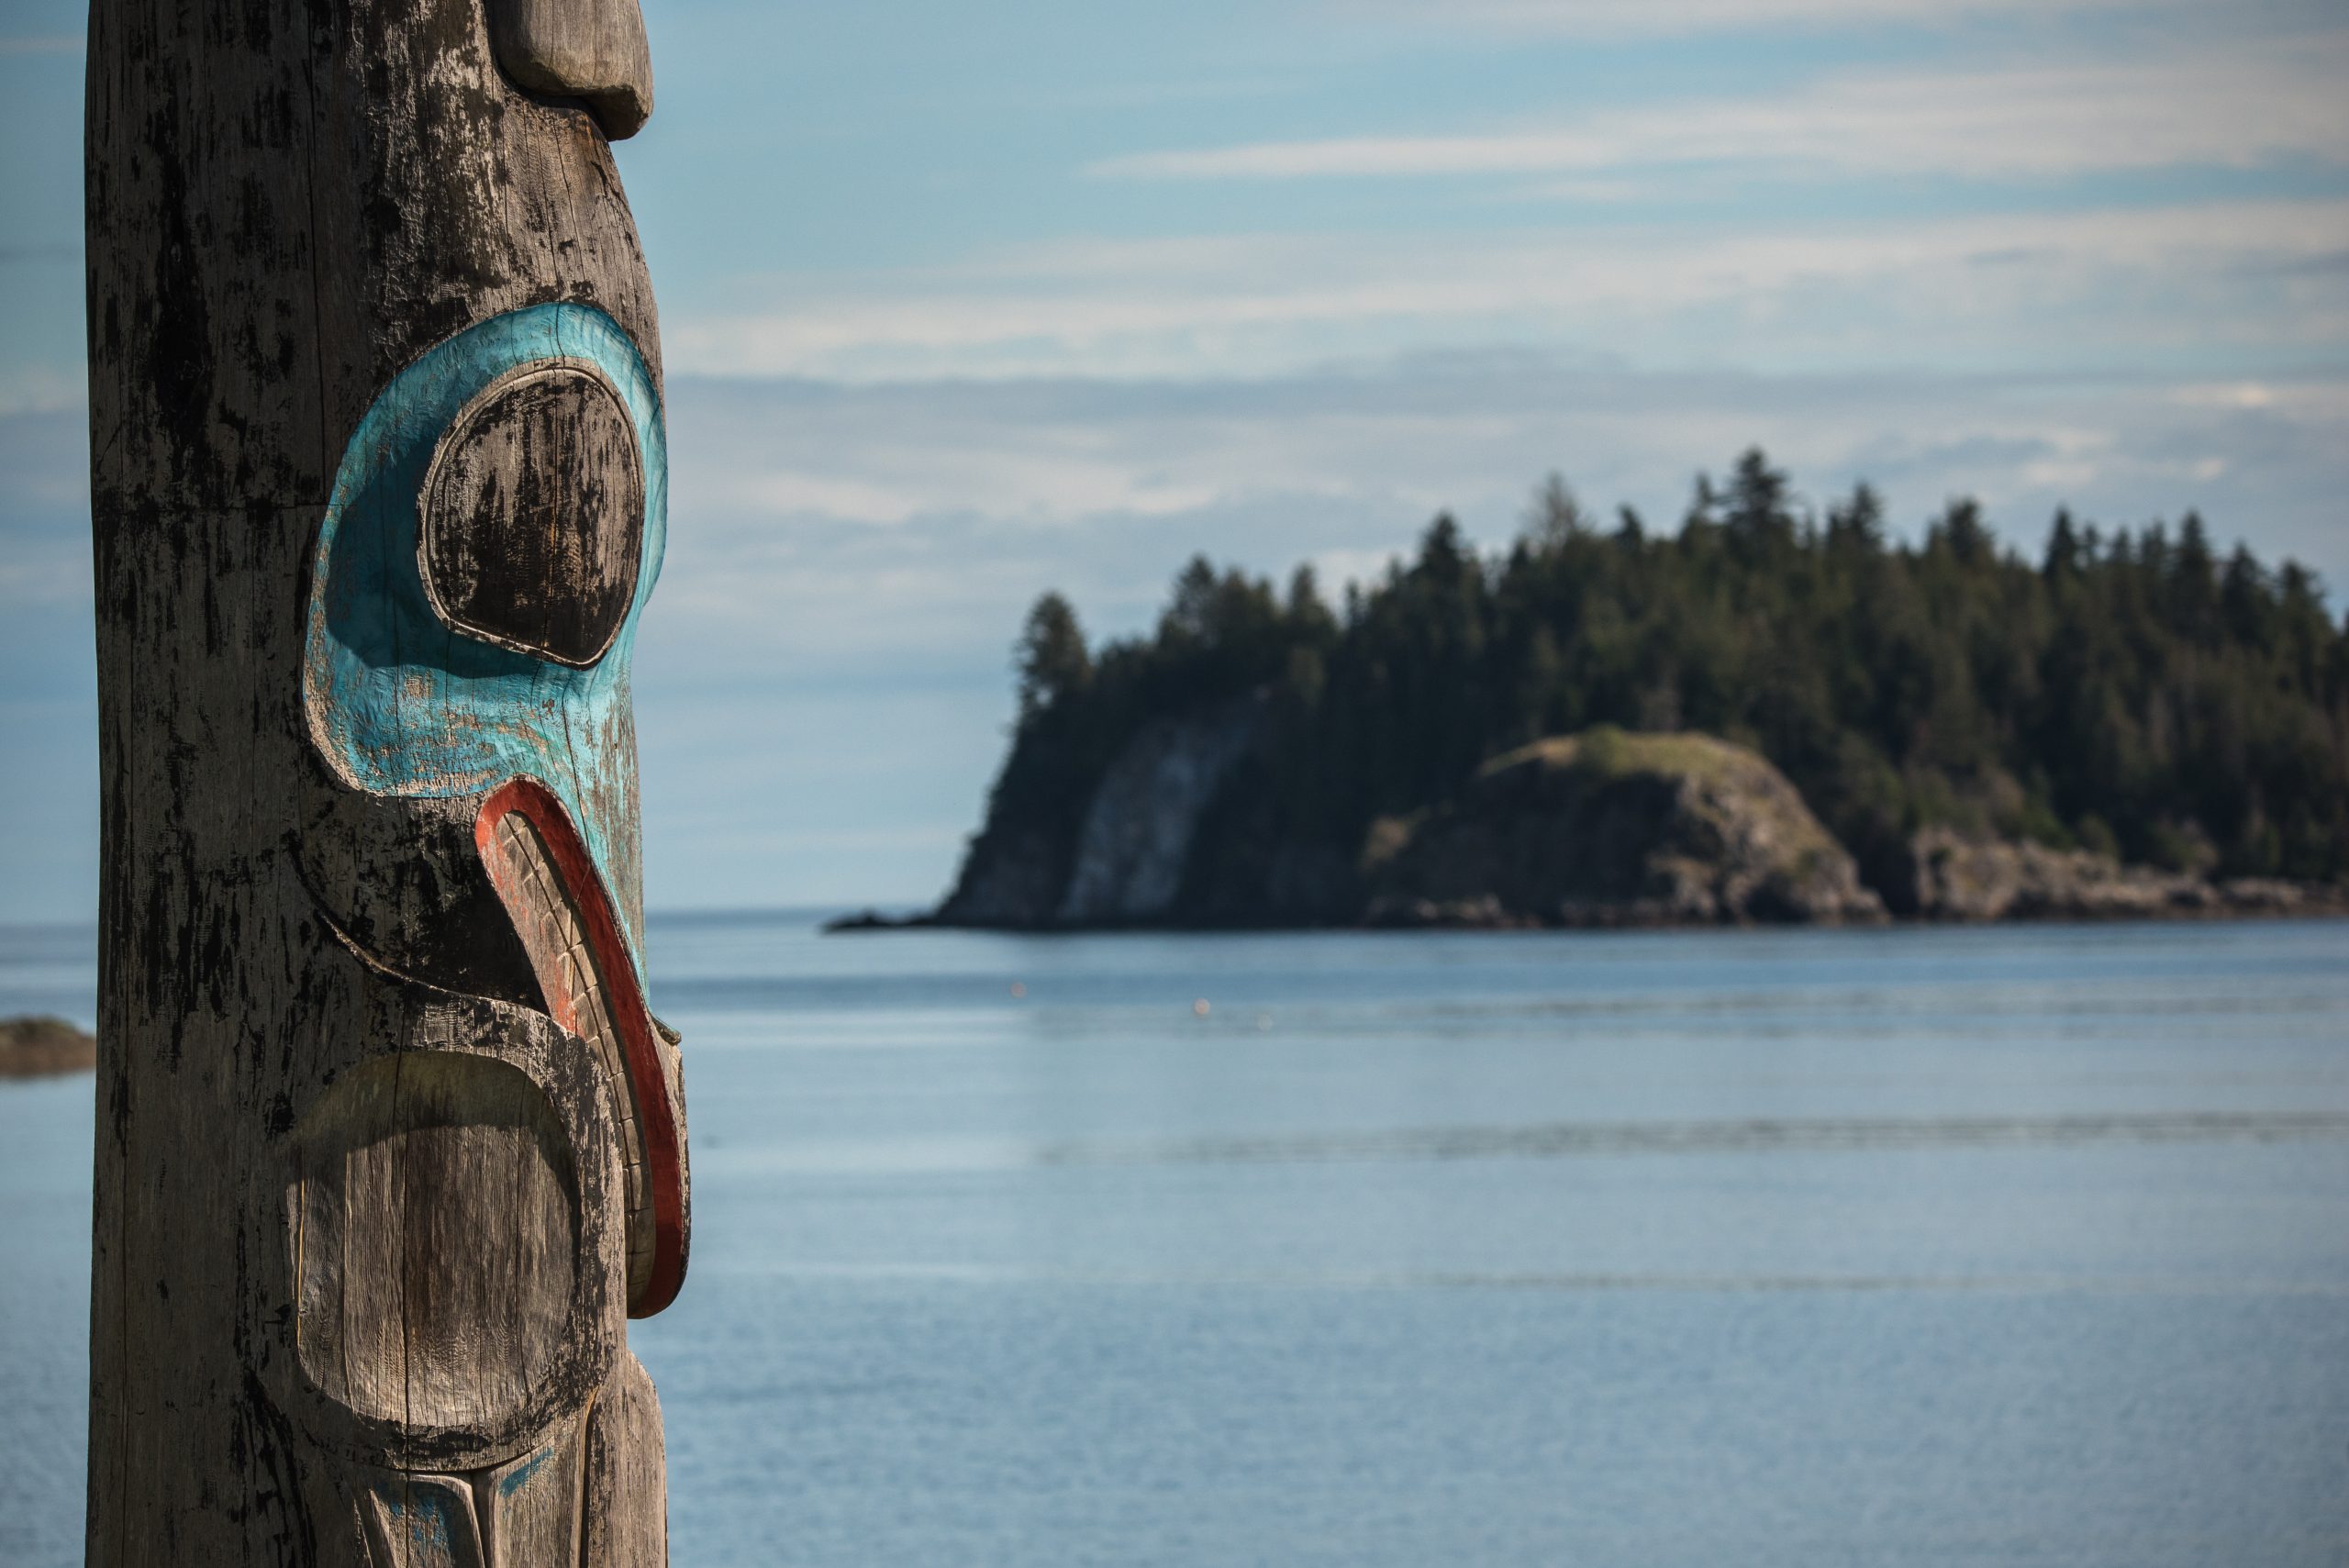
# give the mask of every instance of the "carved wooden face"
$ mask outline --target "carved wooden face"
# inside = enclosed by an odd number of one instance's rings
[[[378,1563],[474,1562],[448,1542],[531,1540],[575,1561],[588,1423],[619,1351],[619,1317],[661,1311],[683,1284],[689,1223],[683,1096],[675,1043],[648,1011],[637,885],[637,797],[629,674],[636,624],[659,572],[665,538],[666,446],[659,388],[633,339],[599,309],[559,301],[492,317],[434,347],[384,387],[349,443],[311,562],[303,697],[326,803],[300,846],[314,900],[349,944],[408,982],[389,993],[402,1009],[366,1035],[378,1054],[339,1074],[294,1127],[289,1211],[296,1296],[295,1359],[308,1394],[347,1412],[366,1453],[354,1483]]]
[[[358,806],[425,803],[438,810],[391,819],[464,828],[462,847],[425,834],[409,850],[446,878],[484,880],[495,897],[485,917],[509,932],[528,967],[526,1003],[540,1007],[597,1052],[613,1084],[628,1190],[628,1295],[633,1312],[655,1312],[674,1296],[684,1268],[685,1190],[674,1056],[645,1006],[640,922],[634,902],[637,798],[629,670],[636,619],[658,573],[665,533],[666,443],[656,386],[631,340],[597,310],[554,303],[492,318],[435,348],[386,387],[351,442],[314,560],[304,689],[314,744]],[[432,962],[425,947],[406,962],[449,989],[489,990]]]
[[[427,350],[383,386],[347,445],[312,562],[303,669],[304,705],[321,772],[300,844],[305,877],[328,922],[379,966],[452,993],[535,1008],[580,1039],[605,1083],[620,1150],[628,1306],[638,1316],[664,1307],[683,1279],[687,1226],[682,1111],[675,1051],[645,1005],[635,747],[629,677],[635,624],[660,569],[665,531],[666,443],[657,376],[630,332],[596,306],[559,298],[481,319]],[[483,39],[508,86],[554,107],[584,107],[608,138],[633,134],[651,114],[651,73],[638,0],[484,0]]]

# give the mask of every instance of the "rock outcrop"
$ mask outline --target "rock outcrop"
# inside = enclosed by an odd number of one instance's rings
[[[2250,878],[2213,881],[2189,873],[2123,865],[2110,857],[2080,850],[2059,850],[2034,843],[1970,839],[1943,827],[1917,833],[1885,892],[1896,911],[1920,918],[1956,921],[2026,919],[2136,919],[2152,917],[2334,913],[2343,907],[2341,896],[2332,890],[2275,879]]]
[[[60,1075],[93,1070],[95,1060],[95,1039],[61,1018],[40,1017],[0,1019],[0,1080]]]
[[[1454,802],[1420,817],[1380,822],[1366,847],[1364,873],[1373,895],[1365,917],[1373,924],[1629,926],[1773,922],[1837,923],[1882,921],[1884,905],[1860,884],[1852,857],[1826,832],[1783,775],[1753,751],[1698,734],[1629,734],[1605,729],[1536,743],[1490,762]]]

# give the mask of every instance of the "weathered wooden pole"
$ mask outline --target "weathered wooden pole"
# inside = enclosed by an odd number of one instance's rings
[[[660,1410],[625,1327],[674,1297],[685,1269],[688,1201],[677,1052],[645,1005],[629,648],[662,553],[666,468],[655,306],[607,139],[633,134],[651,110],[651,74],[636,0],[94,0],[88,61],[87,220],[104,847],[88,1544],[93,1568],[651,1564],[666,1560]]]

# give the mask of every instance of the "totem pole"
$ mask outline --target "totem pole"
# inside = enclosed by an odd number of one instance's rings
[[[685,1269],[688,1203],[677,1041],[647,1010],[629,648],[663,550],[667,469],[655,306],[607,139],[634,134],[651,112],[651,73],[638,0],[94,0],[88,61],[86,221],[104,833],[88,1552],[92,1568],[524,1568],[665,1562],[665,1485],[660,1408],[625,1328],[674,1298]]]

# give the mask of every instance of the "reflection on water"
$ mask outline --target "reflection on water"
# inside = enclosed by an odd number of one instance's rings
[[[696,1271],[676,1309],[634,1330],[668,1411],[677,1563],[1668,1563],[2339,1564],[2349,1552],[2349,924],[1664,934],[1391,934],[1041,940],[942,933],[818,939],[807,916],[656,919],[655,1006],[685,1031],[696,1146]],[[0,1091],[0,1189],[13,1267],[0,1280],[0,1562],[77,1562],[90,1095],[84,1082]],[[88,933],[0,930],[0,1008],[88,1013]]]

